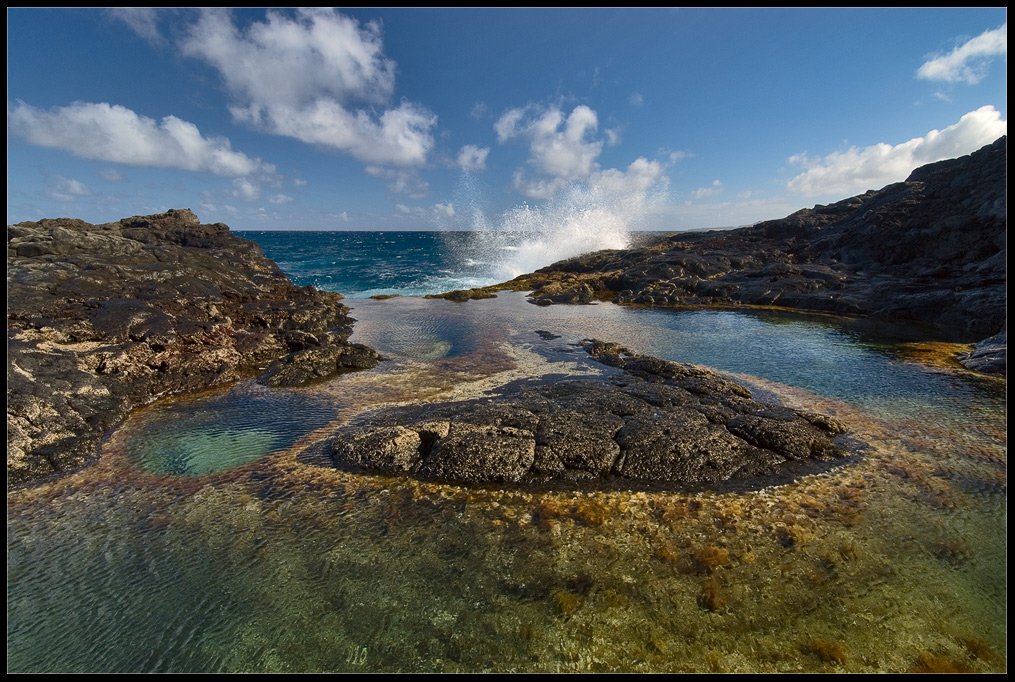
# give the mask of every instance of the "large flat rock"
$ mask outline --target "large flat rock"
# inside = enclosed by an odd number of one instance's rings
[[[589,340],[582,344],[594,359],[623,371],[598,379],[573,379],[550,383],[522,382],[491,398],[382,409],[338,430],[328,445],[336,467],[354,471],[415,476],[420,479],[482,484],[611,481],[659,482],[679,486],[700,487],[732,480],[757,480],[780,473],[788,466],[809,461],[832,462],[848,454],[836,439],[845,429],[832,418],[756,402],[748,389],[706,368],[637,355],[618,345]]]

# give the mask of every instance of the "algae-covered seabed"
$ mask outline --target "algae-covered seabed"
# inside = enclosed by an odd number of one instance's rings
[[[1006,670],[1006,426],[1004,384],[907,361],[905,343],[873,341],[843,321],[730,313],[651,313],[609,306],[536,308],[508,295],[467,305],[412,299],[356,303],[357,337],[392,358],[376,370],[351,374],[301,391],[274,391],[243,383],[228,392],[167,401],[138,412],[107,442],[97,463],[64,479],[8,496],[8,667],[10,671],[483,671],[809,671]],[[315,444],[364,407],[400,401],[477,395],[515,377],[597,371],[567,343],[584,335],[622,342],[641,351],[725,367],[758,391],[839,417],[867,447],[854,462],[783,485],[728,492],[616,491],[574,492],[471,488],[340,472],[324,467]],[[271,450],[269,455],[216,472],[215,453]],[[189,423],[195,426],[181,464],[179,448]],[[564,335],[544,341],[537,328]],[[173,466],[156,463],[160,446]],[[255,413],[238,419],[236,404]]]

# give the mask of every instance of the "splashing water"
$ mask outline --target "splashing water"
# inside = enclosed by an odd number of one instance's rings
[[[497,284],[567,258],[597,250],[626,248],[634,231],[653,228],[646,219],[655,215],[668,183],[660,163],[639,159],[624,170],[598,170],[586,180],[559,187],[552,197],[537,204],[523,204],[502,212],[490,207],[491,188],[484,187],[481,178],[465,172],[447,210],[431,217],[434,230],[386,232],[242,232],[243,236],[256,240],[297,284],[340,292],[352,299],[380,295],[416,296]]]
[[[656,162],[638,159],[625,171],[612,169],[595,173],[587,181],[571,183],[541,205],[533,206],[526,203],[508,210],[492,221],[480,203],[474,178],[467,173],[460,185],[458,203],[467,207],[463,214],[472,233],[466,244],[449,245],[455,252],[457,262],[469,264],[488,263],[490,283],[504,281],[568,258],[603,249],[622,249],[629,246],[631,231],[644,227],[645,219],[660,200],[667,185],[662,166]]]

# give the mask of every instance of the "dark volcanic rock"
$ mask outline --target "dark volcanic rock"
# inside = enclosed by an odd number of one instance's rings
[[[558,480],[575,481],[614,478],[697,486],[774,474],[789,463],[810,460],[830,461],[845,455],[834,437],[845,429],[832,418],[755,402],[748,390],[708,369],[636,355],[617,345],[588,340],[582,344],[593,358],[624,371],[607,379],[560,381],[550,384],[533,381],[516,384],[494,398],[384,409],[339,430],[331,441],[332,458],[339,468],[388,474],[403,473],[426,479],[472,483],[520,483]]]
[[[453,290],[448,292],[437,294],[427,294],[423,298],[432,299],[444,299],[455,302],[466,302],[471,300],[496,298],[496,294],[481,288],[464,290]]]
[[[967,368],[986,373],[997,374],[1006,374],[1006,328],[997,334],[976,344],[974,350],[969,353],[960,355],[959,360]]]
[[[774,306],[919,323],[937,327],[957,341],[977,341],[1003,327],[1006,319],[1006,136],[970,155],[917,168],[907,180],[836,203],[802,210],[787,217],[736,230],[679,233],[631,250],[601,251],[562,261],[503,285],[508,288],[532,290],[531,299],[535,304],[584,303],[600,298],[623,304],[657,305],[751,305]]]
[[[80,465],[93,455],[101,435],[134,408],[165,394],[194,390],[229,382],[274,363],[261,380],[266,384],[290,386],[331,375],[344,368],[369,367],[377,363],[377,354],[364,346],[346,344],[352,322],[339,295],[293,285],[257,245],[233,235],[223,224],[202,225],[190,210],[175,210],[159,215],[134,217],[100,226],[65,218],[8,226],[8,483],[16,483]]]

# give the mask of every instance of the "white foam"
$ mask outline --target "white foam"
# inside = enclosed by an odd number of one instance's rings
[[[483,208],[483,201],[473,176],[463,177],[455,202],[464,207],[460,214],[471,234],[465,241],[447,242],[446,247],[473,276],[477,266],[488,264],[485,273],[486,284],[508,280],[564,259],[603,249],[623,249],[629,245],[631,231],[645,228],[644,221],[653,206],[661,199],[668,182],[659,163],[639,158],[624,171],[614,169],[596,172],[586,180],[572,183],[553,197],[538,205],[523,204],[492,217]]]

